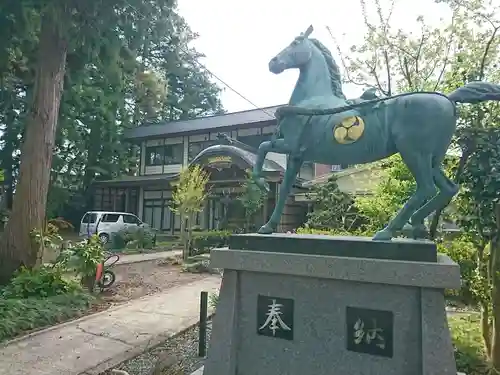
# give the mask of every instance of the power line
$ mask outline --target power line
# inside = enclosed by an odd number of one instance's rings
[[[265,113],[274,119],[274,115],[270,113],[264,109],[258,106],[252,101],[231,86],[222,79],[217,75],[211,71],[203,64],[197,60],[193,58],[193,62],[206,71],[213,77],[233,92],[257,109]],[[129,0],[125,0],[125,3],[137,13],[141,17],[146,20],[146,16],[134,6],[130,4]],[[183,46],[178,45],[177,47],[189,57],[189,51],[183,48]]]

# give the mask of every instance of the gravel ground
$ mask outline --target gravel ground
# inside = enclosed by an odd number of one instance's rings
[[[116,283],[109,289],[104,291],[102,295],[107,302],[115,303],[125,302],[129,300],[160,292],[178,286],[202,279],[207,275],[182,272],[180,266],[166,264],[164,260],[149,261],[119,265],[112,267],[117,277]]]
[[[198,325],[180,334],[136,357],[121,364],[117,369],[126,371],[130,375],[189,375],[202,366],[204,362],[204,358],[198,357]],[[155,366],[158,361],[162,362],[164,367],[161,371],[155,372]],[[207,343],[210,338],[211,330],[211,321],[209,319],[207,329]],[[110,370],[100,375],[111,375]]]

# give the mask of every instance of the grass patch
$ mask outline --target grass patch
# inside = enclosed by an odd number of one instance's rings
[[[448,320],[452,336],[455,349],[455,357],[457,365],[457,370],[468,375],[484,375],[488,374],[489,367],[487,362],[486,355],[481,334],[480,321],[480,316],[476,313],[459,314],[448,316]]]
[[[81,315],[90,308],[94,297],[82,292],[67,294],[44,298],[31,297],[23,299],[13,298],[0,298],[0,342],[13,338],[29,331],[42,328],[56,324]]]

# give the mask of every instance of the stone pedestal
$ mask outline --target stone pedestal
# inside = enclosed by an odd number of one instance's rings
[[[354,375],[359,374],[410,375],[453,375],[457,374],[445,309],[444,289],[460,287],[459,267],[447,257],[438,253],[432,242],[410,241],[376,242],[363,238],[287,235],[240,235],[231,238],[229,248],[212,250],[211,265],[225,270],[203,375]]]

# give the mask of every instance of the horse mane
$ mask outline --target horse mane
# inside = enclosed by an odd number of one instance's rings
[[[308,38],[319,50],[322,54],[325,59],[328,69],[331,81],[331,85],[332,89],[334,95],[341,98],[346,99],[346,98],[342,91],[341,77],[339,68],[334,59],[330,51],[318,40],[313,38]]]

